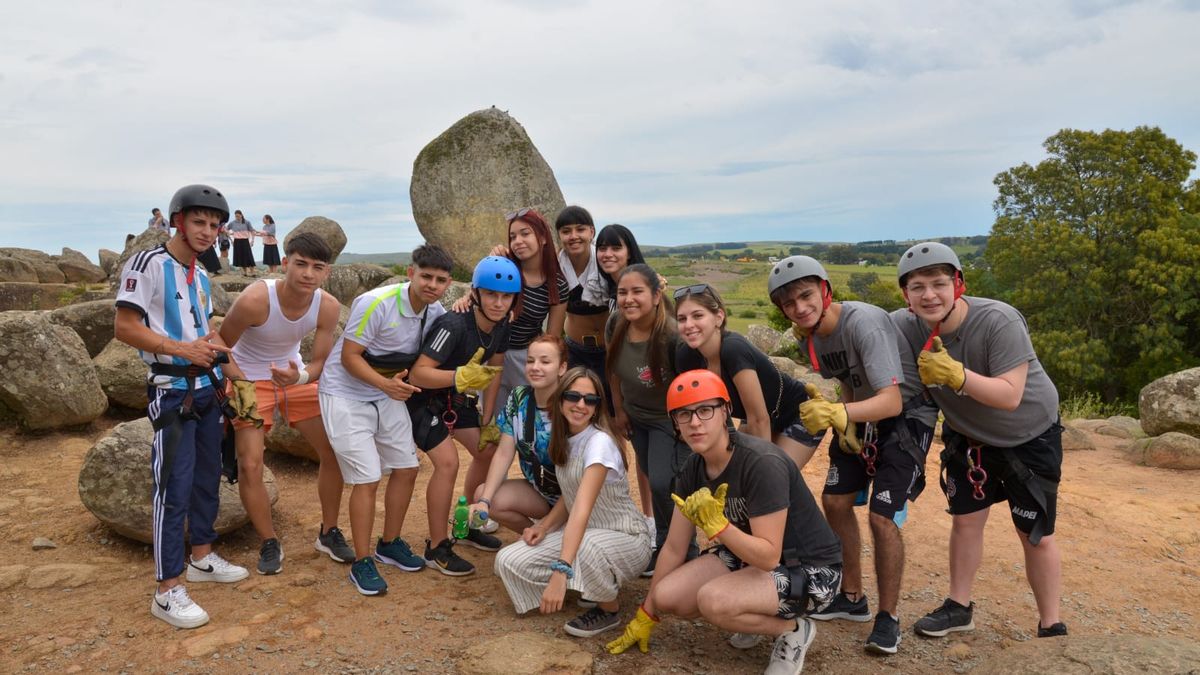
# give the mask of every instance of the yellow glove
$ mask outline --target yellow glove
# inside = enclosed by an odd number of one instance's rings
[[[265,420],[258,414],[257,405],[255,383],[249,380],[241,379],[231,379],[230,402],[236,413],[237,418],[244,421],[252,422],[256,428],[262,428]]]
[[[850,423],[845,431],[838,434],[838,440],[839,448],[844,452],[850,454],[860,454],[862,451],[862,446],[860,441],[857,436],[857,429],[855,424]]]
[[[923,383],[927,385],[944,385],[956,392],[960,392],[965,383],[965,368],[963,364],[952,357],[944,347],[940,337],[935,337],[932,344],[931,350],[921,352],[918,358],[918,365],[920,377]]]
[[[810,434],[816,434],[831,427],[840,434],[845,432],[849,424],[848,414],[845,404],[838,402],[832,402],[826,401],[816,385],[810,382],[804,386],[810,399],[800,404],[799,410],[802,423]]]
[[[728,483],[722,483],[714,494],[706,487],[701,488],[688,497],[686,501],[672,493],[672,499],[682,512],[692,523],[703,531],[710,540],[719,536],[730,524],[724,513],[724,509],[728,487]]]
[[[608,643],[606,648],[610,654],[622,654],[630,647],[636,643],[642,653],[648,653],[650,635],[658,624],[658,620],[652,617],[639,607],[635,616],[628,624],[622,636]]]
[[[502,366],[491,366],[480,364],[485,350],[481,347],[475,353],[467,364],[458,368],[455,372],[455,384],[457,391],[461,393],[470,390],[482,390],[487,388],[493,380],[502,371]]]
[[[500,441],[501,433],[496,423],[492,422],[480,428],[480,435],[479,446],[482,447],[489,444],[495,444]]]

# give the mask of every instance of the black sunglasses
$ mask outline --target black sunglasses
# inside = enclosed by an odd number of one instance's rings
[[[531,212],[533,209],[529,207],[525,207],[516,211],[505,213],[506,220],[511,224],[515,220],[521,218]]]
[[[713,290],[707,283],[701,283],[679,288],[673,293],[673,299],[677,300],[688,295],[694,295],[706,293],[716,296]]]
[[[597,407],[603,399],[597,394],[586,394],[573,390],[566,390],[561,396],[562,400],[571,403],[576,403],[583,401],[588,407]]]

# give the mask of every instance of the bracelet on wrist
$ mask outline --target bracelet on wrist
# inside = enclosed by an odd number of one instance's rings
[[[549,568],[553,571],[559,572],[565,575],[568,580],[573,579],[574,575],[574,571],[570,564],[561,559],[560,559],[550,564]]]
[[[299,371],[298,381],[297,379],[296,385],[303,385],[308,383],[310,377],[309,373],[306,369],[302,368]]]
[[[492,503],[490,499],[483,497],[479,498],[476,503],[482,503],[489,507],[489,509],[492,505]]]

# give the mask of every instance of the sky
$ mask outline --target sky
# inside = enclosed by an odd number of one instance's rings
[[[622,222],[646,245],[739,240],[853,241],[986,234],[992,226],[995,174],[1045,157],[1041,142],[1061,128],[1101,130],[1153,125],[1193,151],[1200,151],[1200,38],[1200,1],[1129,2],[1090,0],[985,3],[846,0],[838,3],[580,0],[241,2],[2,2],[0,6],[0,244],[58,252],[67,245],[95,259],[98,248],[120,250],[126,233],[143,230],[151,207],[165,207],[176,187],[197,182],[213,184],[255,223],[270,212],[283,233],[310,214],[334,218],[347,231],[349,253],[408,251],[421,242],[407,197],[413,161],[423,146],[468,113],[495,105],[518,119],[554,171],[566,201],[588,207],[599,225]]]

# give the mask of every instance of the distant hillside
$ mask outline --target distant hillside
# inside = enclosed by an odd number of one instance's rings
[[[361,254],[343,252],[338,258],[337,262],[340,264],[346,264],[359,262],[364,263],[372,263],[385,266],[397,265],[407,265],[411,259],[411,252],[399,252],[383,253]]]
[[[666,246],[645,245],[641,247],[647,257],[721,258],[747,261],[801,254],[810,255],[827,263],[840,264],[868,263],[882,265],[895,264],[902,253],[910,246],[920,240],[872,240],[854,243],[798,241],[742,241]],[[962,258],[964,263],[980,254],[987,243],[987,235],[946,237],[932,239],[950,245]]]

